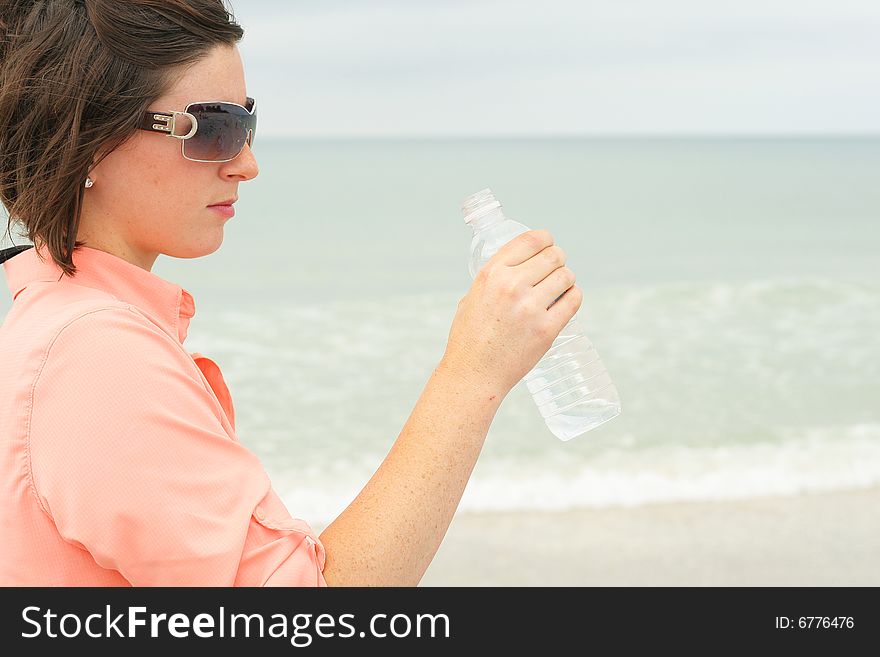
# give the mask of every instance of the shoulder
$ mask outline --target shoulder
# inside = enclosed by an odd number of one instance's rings
[[[103,446],[99,450],[112,448],[117,437],[142,434],[144,439],[137,443],[143,445],[161,435],[200,435],[213,442],[218,438],[230,438],[222,422],[222,409],[212,394],[192,356],[177,342],[133,307],[112,306],[92,309],[74,318],[63,326],[52,341],[30,391],[29,441],[39,443],[47,450],[59,440]]]
[[[95,334],[114,334],[118,340],[120,333],[127,334],[133,339],[139,334],[152,330],[161,332],[161,328],[140,309],[102,290],[71,284],[51,284],[47,282],[35,282],[28,286],[28,296],[19,298],[10,310],[2,327],[5,344],[15,344],[15,352],[20,354],[27,353],[29,362],[35,362],[41,353],[44,358],[53,350],[57,350],[59,341],[68,341],[75,337],[85,338],[84,333]],[[171,347],[175,345],[174,339],[168,336]]]
[[[135,306],[121,301],[103,301],[99,303],[82,303],[69,306],[63,320],[56,323],[55,338],[63,337],[67,339],[77,336],[82,337],[99,335],[118,339],[141,340],[153,336],[164,337],[167,344],[174,346],[175,342],[143,312]]]
[[[78,374],[91,381],[98,377],[108,378],[112,375],[138,375],[141,381],[149,374],[166,375],[171,372],[184,373],[190,378],[198,379],[197,366],[186,350],[136,307],[121,301],[101,304],[85,304],[55,326],[46,350],[43,365],[51,368],[53,376]]]

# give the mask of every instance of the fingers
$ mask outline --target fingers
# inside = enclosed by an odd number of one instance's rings
[[[547,322],[560,329],[574,316],[582,301],[582,291],[575,284],[576,279],[573,271],[565,265],[566,253],[554,241],[553,235],[544,229],[528,231],[511,240],[500,249],[493,258],[497,264],[507,266],[494,272],[496,281],[502,280],[505,288],[511,290],[530,291],[532,299],[531,303],[540,304],[547,310]],[[483,267],[483,274],[493,278],[489,268]]]
[[[552,304],[576,282],[576,278],[574,272],[569,268],[564,266],[558,268],[553,271],[540,282],[534,286],[534,293],[538,301],[542,304],[544,308],[548,308]]]
[[[578,285],[573,285],[563,294],[561,298],[548,309],[547,314],[547,319],[557,335],[568,323],[572,319],[579,309],[583,300],[583,293],[581,289]]]
[[[527,283],[531,286],[535,286],[545,279],[557,269],[565,265],[566,259],[566,253],[557,245],[554,244],[547,247],[522,264],[517,267],[522,271],[521,275],[524,284]]]
[[[546,248],[554,243],[553,237],[547,230],[530,230],[514,238],[500,248],[493,258],[503,265],[516,266],[528,260]]]

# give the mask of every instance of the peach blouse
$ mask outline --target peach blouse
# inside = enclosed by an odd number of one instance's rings
[[[179,286],[107,252],[84,246],[74,251],[75,278],[64,277],[45,249],[29,248],[3,263],[13,303],[0,329],[0,559],[0,586],[324,586],[325,549],[307,522],[292,517],[275,491],[259,459],[236,437],[233,402],[218,365],[205,355],[187,352],[183,345],[195,307],[192,296]]]

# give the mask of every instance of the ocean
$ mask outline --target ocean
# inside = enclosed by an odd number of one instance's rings
[[[611,138],[363,140],[256,140],[260,177],[241,186],[236,216],[226,224],[224,243],[215,254],[190,261],[159,257],[153,272],[190,290],[197,306],[185,346],[219,362],[235,402],[238,438],[260,457],[291,513],[320,527],[344,509],[381,463],[409,416],[444,348],[457,303],[471,285],[467,264],[471,234],[458,207],[467,195],[490,186],[512,220],[550,231],[565,251],[586,297],[578,315],[619,389],[623,414],[598,428],[564,443],[550,434],[522,382],[507,396],[497,414],[459,510],[546,510],[640,505],[679,500],[718,500],[865,488],[880,484],[880,138]],[[4,294],[0,312],[5,317],[11,300]]]

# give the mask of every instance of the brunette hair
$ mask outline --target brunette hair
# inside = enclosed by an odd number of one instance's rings
[[[53,259],[69,277],[77,273],[72,261],[73,250],[84,243],[76,240],[82,206],[85,181],[91,167],[134,134],[141,118],[151,102],[166,93],[186,66],[199,60],[217,45],[235,45],[244,34],[224,0],[0,0],[0,200],[8,212],[7,236],[14,223],[21,224],[34,245],[45,244]]]

